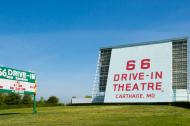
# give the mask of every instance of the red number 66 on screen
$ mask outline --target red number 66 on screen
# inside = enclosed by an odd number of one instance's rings
[[[150,59],[142,59],[140,63],[140,68],[143,69],[149,69],[150,67]],[[136,65],[135,66],[136,62],[135,60],[129,60],[128,62],[127,60],[126,69],[127,70],[134,70]]]

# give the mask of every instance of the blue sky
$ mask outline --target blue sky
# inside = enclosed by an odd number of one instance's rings
[[[15,1],[7,0],[5,1],[1,1],[0,6],[0,64],[2,65],[19,69],[34,71],[37,75],[38,83],[38,97],[43,96],[46,98],[52,95],[58,96],[62,102],[68,102],[72,96],[77,96],[81,97],[87,95],[91,95],[92,88],[94,79],[99,48],[112,45],[125,44],[154,40],[179,37],[184,36],[190,36],[190,0],[59,0],[51,0]]]

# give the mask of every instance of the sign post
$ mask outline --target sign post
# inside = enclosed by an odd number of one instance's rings
[[[36,94],[34,94],[34,98],[33,101],[34,99],[33,108],[33,114],[36,114],[37,113],[36,106]]]
[[[35,82],[34,89],[34,93],[33,98],[34,96],[33,101],[33,114],[36,114],[37,113],[36,106],[36,89],[37,85],[36,84],[36,80]]]

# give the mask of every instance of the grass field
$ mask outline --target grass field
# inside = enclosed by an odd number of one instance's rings
[[[114,105],[109,106],[79,106],[45,107],[38,108],[38,114],[34,115],[31,114],[32,110],[31,108],[14,109],[0,110],[0,126],[54,126],[58,125],[63,126],[105,126],[147,126],[190,126],[190,109],[183,108],[179,107],[163,105]]]

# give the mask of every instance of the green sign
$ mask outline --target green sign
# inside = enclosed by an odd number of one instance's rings
[[[25,94],[32,94],[36,93],[36,75],[34,73],[26,71],[14,69],[6,67],[4,67],[0,66],[0,92],[14,93]]]
[[[0,92],[12,93],[27,94],[33,95],[34,99],[33,109],[33,113],[35,114],[37,113],[36,106],[36,75],[34,73],[26,71],[20,70],[15,69],[6,67],[0,66]]]
[[[36,83],[35,82],[36,77],[35,74],[30,72],[19,70],[14,69],[0,66],[0,78],[12,80],[16,80],[26,82]]]

